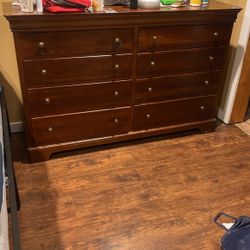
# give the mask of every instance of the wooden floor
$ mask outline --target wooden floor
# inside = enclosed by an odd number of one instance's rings
[[[199,134],[177,138],[151,141],[141,144],[134,144],[117,148],[104,148],[100,151],[69,155],[46,162],[33,164],[23,162],[23,152],[20,146],[21,136],[17,135],[12,138],[15,158],[15,167],[22,205],[20,216],[22,248],[26,250],[45,249],[60,249],[145,250],[202,250],[210,250],[219,249],[219,240],[224,232],[213,223],[213,217],[220,211],[224,211],[236,216],[250,214],[250,138],[234,125],[220,125],[216,133]]]

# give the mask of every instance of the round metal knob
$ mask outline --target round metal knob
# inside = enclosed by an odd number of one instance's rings
[[[203,110],[206,108],[204,106],[200,106],[200,109]]]
[[[218,32],[214,32],[214,36],[218,36]]]
[[[48,104],[50,103],[50,98],[46,97],[48,98],[45,98],[45,103]]]
[[[155,66],[155,62],[153,61],[149,64],[151,64],[151,66]]]
[[[152,87],[149,87],[148,90],[148,92],[151,92],[152,91]]]
[[[120,41],[120,39],[119,38],[115,38],[114,42],[115,40],[115,43],[119,43]]]
[[[118,121],[118,118],[115,118],[114,121],[116,123],[118,123],[119,119]]]
[[[119,65],[117,64],[115,64],[115,69],[118,69],[119,67]]]
[[[157,36],[153,36],[153,39],[156,40],[157,38]]]
[[[38,43],[38,47],[42,49],[45,48],[45,43],[41,41]]]
[[[119,95],[119,92],[118,91],[114,91],[114,95],[117,96]]]
[[[53,130],[52,126],[51,128],[50,126],[48,129],[49,132],[52,132]]]
[[[152,116],[149,114],[147,114],[146,117],[148,119]]]
[[[210,56],[209,59],[211,61],[215,60],[214,59],[214,57]]]
[[[48,74],[47,73],[47,70],[44,69],[40,72],[44,75]]]
[[[204,83],[206,84],[204,85],[209,85],[209,81],[207,80],[206,79]]]

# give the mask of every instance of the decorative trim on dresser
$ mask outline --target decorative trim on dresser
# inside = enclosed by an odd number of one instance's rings
[[[14,34],[24,106],[26,133],[30,162],[46,160],[55,152],[116,142],[192,129],[198,129],[202,131],[211,131],[215,130],[216,96],[218,87],[221,83],[220,77],[230,39],[233,24],[240,9],[213,1],[208,7],[198,8],[189,7],[178,10],[167,7],[156,10],[131,10],[125,7],[112,7],[118,13],[66,14],[24,14],[18,9],[7,4],[3,5],[4,13]]]

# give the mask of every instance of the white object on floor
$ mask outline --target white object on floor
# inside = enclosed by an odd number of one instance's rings
[[[229,230],[234,224],[235,223],[223,223],[221,224]]]

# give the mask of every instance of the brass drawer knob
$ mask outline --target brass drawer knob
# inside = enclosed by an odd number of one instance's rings
[[[115,69],[119,69],[119,65],[117,64],[115,64]]]
[[[213,61],[214,59],[213,55],[212,57],[211,55],[209,58],[210,61]]]
[[[148,90],[148,92],[152,92],[152,87],[149,87]]]
[[[214,36],[218,36],[218,32],[214,32]]]
[[[52,126],[51,128],[50,126],[48,129],[49,132],[52,132],[53,130]]]
[[[152,67],[155,66],[155,62],[153,61],[152,60],[150,64]]]
[[[113,43],[113,47],[115,51],[119,51],[121,48],[121,41],[118,37],[116,38],[115,38]]]
[[[50,103],[50,98],[46,97],[48,98],[45,98],[45,103],[48,104]]]
[[[157,38],[157,36],[153,36],[153,40],[156,40]]]
[[[209,81],[207,80],[206,79],[204,83],[206,84],[204,85],[209,85]]]
[[[45,43],[41,41],[38,43],[38,47],[41,49],[44,49],[45,47]]]
[[[118,91],[114,91],[114,95],[117,96],[119,95],[119,92]]]
[[[44,75],[48,74],[47,73],[47,70],[45,69],[44,69],[40,72]]]
[[[200,109],[203,110],[205,109],[205,106],[200,106]]]
[[[149,115],[148,113],[146,116],[147,119],[150,119],[151,117],[150,113]]]
[[[118,123],[119,121],[118,117],[117,119],[116,117],[114,120],[115,123]]]

